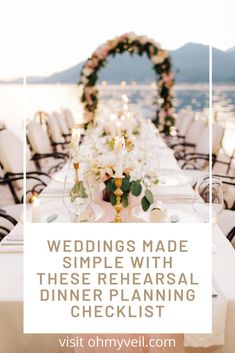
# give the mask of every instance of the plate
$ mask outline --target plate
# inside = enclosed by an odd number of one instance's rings
[[[174,187],[184,185],[190,182],[187,176],[180,171],[174,170],[160,170],[158,176],[159,182],[157,185],[157,187]]]
[[[199,217],[197,215],[189,205],[183,205],[179,204],[175,205],[169,204],[169,205],[163,204],[166,209],[166,215],[165,220],[159,223],[172,223],[171,219],[176,217],[177,215],[178,220],[179,221],[175,223],[199,223],[200,221]],[[141,208],[140,206],[137,206],[132,209],[131,215],[133,221],[138,220],[136,221],[141,221],[144,223],[149,223],[150,221],[150,212],[144,212]]]
[[[59,171],[54,174],[53,173],[52,180],[53,180],[60,183],[64,183],[66,171],[64,170],[60,170],[62,171]]]

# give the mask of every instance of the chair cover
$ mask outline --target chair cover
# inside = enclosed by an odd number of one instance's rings
[[[36,121],[31,121],[28,125],[27,127],[28,135],[29,142],[32,148],[34,153],[43,154],[52,152],[52,149],[48,135],[41,125],[40,124],[35,122]]]

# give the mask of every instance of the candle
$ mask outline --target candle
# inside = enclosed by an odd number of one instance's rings
[[[40,223],[41,221],[40,203],[40,200],[37,198],[36,198],[33,203],[32,206],[32,210],[31,208],[32,214],[32,223]]]
[[[78,147],[80,139],[80,135],[81,135],[80,129],[73,128],[72,131],[72,136],[71,140],[72,144],[76,147]]]
[[[128,104],[124,104],[123,107],[124,115],[128,110]]]
[[[117,119],[117,115],[112,113],[111,115],[110,113],[110,121],[115,121]]]
[[[118,137],[115,139],[114,152],[114,153],[116,157],[115,175],[115,178],[122,178],[123,172],[123,158],[125,147],[125,141],[123,137]]]
[[[122,122],[118,121],[116,123],[116,134],[117,136],[121,136],[121,123]]]
[[[109,130],[113,138],[114,137],[116,136],[116,125],[117,115],[115,114],[110,114]]]
[[[124,103],[128,103],[129,99],[128,99],[127,95],[123,94],[122,97]]]
[[[127,132],[129,139],[132,139],[133,131],[133,126],[132,128],[133,123],[130,113],[128,113],[127,116],[126,122],[127,128]]]

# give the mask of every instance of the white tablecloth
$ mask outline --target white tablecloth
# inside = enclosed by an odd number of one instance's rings
[[[58,348],[58,337],[63,337],[63,335],[23,335],[22,327],[23,317],[22,312],[23,290],[23,253],[0,253],[0,343],[0,353],[37,353],[46,352],[50,353],[63,352],[72,352],[66,349]],[[227,300],[228,306],[225,333],[225,344],[221,348],[217,346],[206,348],[187,348],[184,350],[188,353],[216,352],[217,353],[234,353],[235,341],[234,328],[235,330],[235,276],[234,272],[235,264],[235,252],[221,231],[215,226],[213,234],[213,241],[217,248],[216,252],[213,256],[213,275],[218,286]],[[168,335],[177,339],[177,348],[172,351],[172,353],[181,353],[184,352],[182,335]],[[165,353],[171,353],[168,348]],[[158,352],[164,352],[164,350],[158,350]]]

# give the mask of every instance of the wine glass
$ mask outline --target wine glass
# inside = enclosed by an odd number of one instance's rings
[[[216,219],[217,215],[222,212],[223,208],[223,199],[222,182],[220,178],[213,176],[209,177],[209,173],[198,178],[195,189],[195,192],[193,202],[193,208],[200,216],[204,222],[209,222],[210,206],[210,202],[212,206],[212,215],[213,219]]]
[[[70,169],[66,172],[64,182],[63,198],[63,202],[71,217],[72,222],[76,223],[81,222],[90,222],[94,220],[95,216],[94,212],[91,206],[91,194],[89,184],[89,180],[87,176],[80,173],[74,168],[72,163]]]
[[[223,211],[224,206],[223,189],[222,182],[221,178],[214,176],[212,176],[212,215],[214,223],[216,223],[217,218],[219,214]]]

